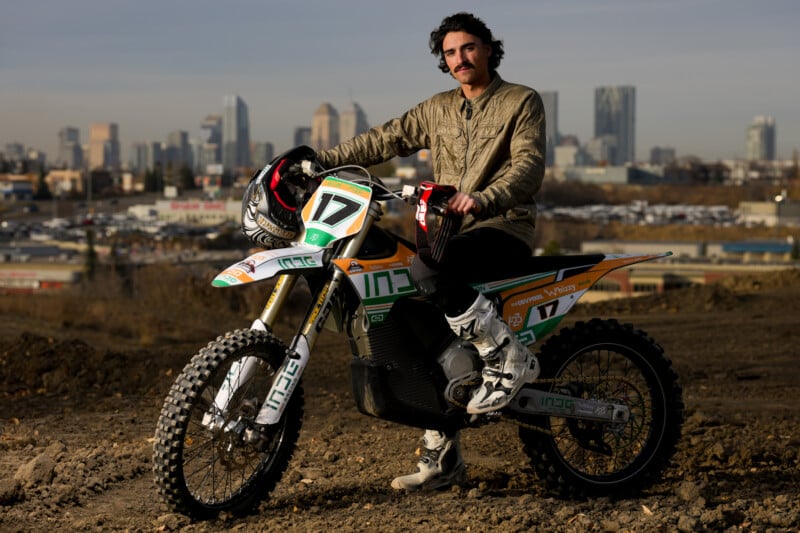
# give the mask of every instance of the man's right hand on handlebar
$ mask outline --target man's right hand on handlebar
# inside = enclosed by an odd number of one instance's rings
[[[473,197],[468,194],[461,192],[457,192],[449,199],[447,210],[450,213],[461,215],[466,215],[472,213],[479,214],[481,206],[479,202]]]

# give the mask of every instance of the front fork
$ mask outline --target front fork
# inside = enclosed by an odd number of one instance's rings
[[[295,336],[264,400],[255,419],[256,423],[262,425],[274,424],[278,422],[302,375],[314,346],[335,302],[339,297],[340,286],[345,274],[331,265],[330,279],[325,282],[317,293],[316,301],[305,317],[301,331]],[[223,416],[228,410],[228,405],[231,398],[240,385],[251,378],[258,365],[258,358],[247,356],[232,364],[209,412],[204,415],[203,425],[211,429],[221,427]],[[265,331],[275,323],[299,276],[295,274],[285,274],[280,276],[260,317],[253,322],[250,328]],[[372,223],[381,216],[381,208],[377,202],[373,202],[370,207],[362,230],[346,243],[339,257],[355,257],[362,245]]]
[[[287,351],[287,355],[272,381],[272,385],[255,418],[256,423],[262,425],[274,424],[278,422],[308,362],[311,349],[315,343],[331,309],[333,299],[337,297],[338,290],[343,274],[335,270],[330,280],[326,282],[320,290],[315,304],[306,317],[302,331],[296,335]],[[258,357],[246,356],[233,362],[217,394],[210,410],[204,414],[203,425],[210,429],[221,429],[224,424],[224,415],[228,410],[229,403],[239,386],[252,378],[260,363]],[[267,331],[273,324],[277,316],[276,309],[280,309],[288,294],[294,286],[297,279],[297,275],[286,275],[280,277],[261,316],[252,323],[250,330]],[[237,420],[230,420],[228,430],[237,424]]]
[[[212,430],[222,428],[224,424],[224,413],[227,412],[230,400],[240,385],[250,380],[253,376],[259,364],[259,359],[252,356],[246,356],[232,363],[209,411],[205,413],[202,422],[204,426]],[[281,309],[294,288],[298,279],[297,274],[286,274],[279,277],[261,314],[250,326],[250,330],[266,331],[273,326]],[[233,420],[230,424],[236,424]]]

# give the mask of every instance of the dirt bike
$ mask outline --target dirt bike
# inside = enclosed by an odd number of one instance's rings
[[[409,267],[418,250],[434,260],[443,254],[449,233],[459,228],[444,206],[452,190],[427,182],[393,191],[360,167],[343,167],[315,174],[315,190],[306,194],[302,211],[304,230],[291,246],[256,253],[222,271],[212,282],[217,287],[230,287],[272,279],[274,283],[263,311],[248,328],[226,333],[199,350],[181,372],[170,389],[157,423],[153,460],[158,491],[172,510],[202,519],[221,512],[251,513],[273,490],[287,468],[299,437],[304,412],[303,375],[323,327],[346,333],[352,350],[351,373],[353,395],[359,412],[403,425],[452,431],[506,420],[519,425],[518,435],[541,481],[553,492],[566,497],[625,495],[643,490],[656,481],[675,451],[683,420],[682,391],[676,375],[661,346],[642,331],[612,319],[580,321],[545,339],[591,286],[612,270],[671,254],[533,256],[520,264],[509,264],[497,279],[476,280],[473,286],[494,301],[503,318],[525,345],[536,345],[542,373],[535,382],[524,386],[509,405],[498,412],[468,416],[464,406],[481,382],[482,362],[473,346],[454,335],[440,311],[416,294]],[[417,244],[378,225],[385,203],[398,199],[416,205]],[[309,305],[293,339],[286,343],[271,332],[280,314],[301,284],[312,293]]]

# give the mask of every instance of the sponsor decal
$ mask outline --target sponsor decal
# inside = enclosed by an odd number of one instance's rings
[[[267,232],[277,237],[289,240],[293,239],[296,234],[294,231],[288,231],[278,226],[266,219],[263,215],[259,213],[256,219],[257,225]]]
[[[300,365],[296,360],[289,358],[286,362],[285,366],[278,377],[266,404],[266,406],[275,411],[279,410],[283,402],[285,397],[291,393],[294,388],[295,382],[299,375]]]
[[[240,262],[237,266],[238,266],[242,269],[250,273],[254,273],[256,269],[256,266],[255,261],[251,260],[247,260],[247,261]]]
[[[508,321],[507,321],[509,326],[513,329],[518,329],[523,322],[523,319],[520,313],[515,313],[509,317]]]
[[[358,273],[363,271],[364,270],[361,264],[354,260],[352,261],[351,261],[348,267],[348,272],[351,273]]]
[[[545,396],[541,398],[540,404],[544,407],[549,407],[558,409],[569,410],[574,410],[575,403],[574,400],[557,397]]]
[[[419,222],[420,226],[427,231],[426,221],[427,209],[427,203],[422,199],[418,204],[416,212],[416,221]]]
[[[282,258],[278,260],[278,264],[281,269],[310,268],[313,268],[319,266],[312,256],[299,256]]]
[[[540,294],[536,294],[525,298],[516,300],[510,303],[511,307],[526,306],[534,302],[541,300],[544,297]]]
[[[403,268],[389,271],[381,271],[364,275],[364,287],[363,296],[365,299],[410,293],[415,291],[412,278],[408,269]]]
[[[563,286],[556,286],[549,289],[545,288],[543,289],[545,293],[548,297],[554,298],[564,294],[568,294],[577,291],[576,286],[573,284]]]

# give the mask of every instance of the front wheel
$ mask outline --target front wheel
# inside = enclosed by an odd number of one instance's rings
[[[542,386],[549,391],[587,399],[595,399],[626,405],[630,411],[630,419],[621,425],[552,416],[533,417],[527,427],[521,427],[520,434],[526,453],[531,459],[539,477],[554,492],[567,497],[626,495],[640,491],[655,482],[674,453],[681,431],[684,409],[681,389],[675,372],[660,346],[643,332],[613,320],[594,319],[588,322],[579,322],[550,339],[542,346],[540,354]]]
[[[279,422],[264,428],[255,425],[254,420],[271,385],[274,376],[286,355],[286,346],[270,333],[256,330],[237,330],[210,343],[193,357],[173,384],[166,399],[157,424],[153,456],[155,480],[160,493],[171,510],[197,518],[208,518],[222,511],[240,514],[250,512],[272,491],[286,469],[298,438],[303,416],[303,385],[298,384]]]

